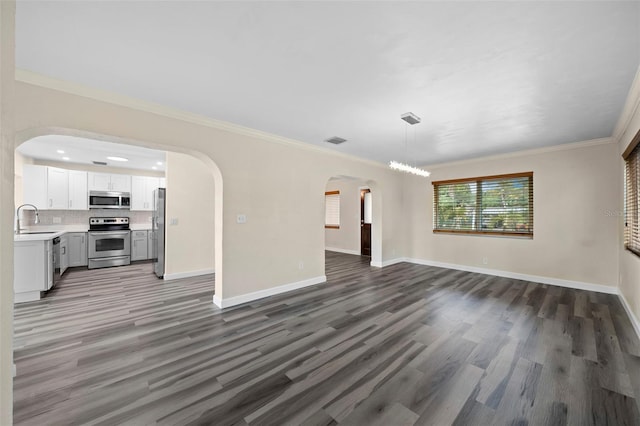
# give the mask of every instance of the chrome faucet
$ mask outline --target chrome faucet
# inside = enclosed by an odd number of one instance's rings
[[[35,224],[39,224],[39,214],[38,209],[35,205],[31,204],[23,204],[17,208],[16,213],[16,234],[20,234],[21,232],[20,210],[24,207],[26,206],[30,206],[34,208],[35,210]]]

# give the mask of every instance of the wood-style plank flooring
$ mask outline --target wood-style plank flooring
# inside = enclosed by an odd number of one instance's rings
[[[414,424],[521,425],[640,425],[640,344],[616,296],[562,288],[485,275],[403,263],[381,269],[368,267],[368,258],[327,252],[327,283],[223,311],[212,305],[213,276],[164,282],[155,279],[149,263],[99,270],[71,270],[45,300],[15,306],[15,347],[14,418],[16,424],[158,424],[272,425],[289,424],[410,425]]]

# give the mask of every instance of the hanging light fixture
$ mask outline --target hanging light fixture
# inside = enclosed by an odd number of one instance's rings
[[[430,176],[430,172],[420,168],[404,163],[393,160],[389,162],[389,167],[395,170],[413,174],[424,177]],[[417,116],[411,112],[408,112],[401,115],[401,119],[410,125],[414,125],[420,123],[421,121],[420,117]],[[406,124],[405,126],[405,154],[408,158],[407,151],[407,139]],[[415,135],[414,140],[415,142]]]

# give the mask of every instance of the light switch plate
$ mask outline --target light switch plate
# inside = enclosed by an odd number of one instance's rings
[[[238,214],[237,217],[237,223],[239,224],[243,224],[247,222],[247,216],[244,214]]]
[[[171,218],[169,224],[170,225],[178,225],[178,218]]]

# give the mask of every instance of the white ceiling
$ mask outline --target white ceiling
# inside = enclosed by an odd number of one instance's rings
[[[48,135],[33,138],[18,146],[17,151],[28,157],[43,160],[81,164],[93,164],[93,161],[106,162],[108,167],[165,172],[166,152],[129,145],[113,143],[97,140],[61,135]],[[127,158],[127,162],[119,162],[108,159],[109,156]]]
[[[293,2],[49,1],[22,1],[17,6],[17,67],[208,116],[382,162],[392,159],[427,164],[610,136],[640,62],[640,2]],[[422,123],[409,128],[405,150],[405,123],[398,117],[409,110],[422,118]],[[349,141],[337,147],[323,141],[330,136],[342,136]]]

